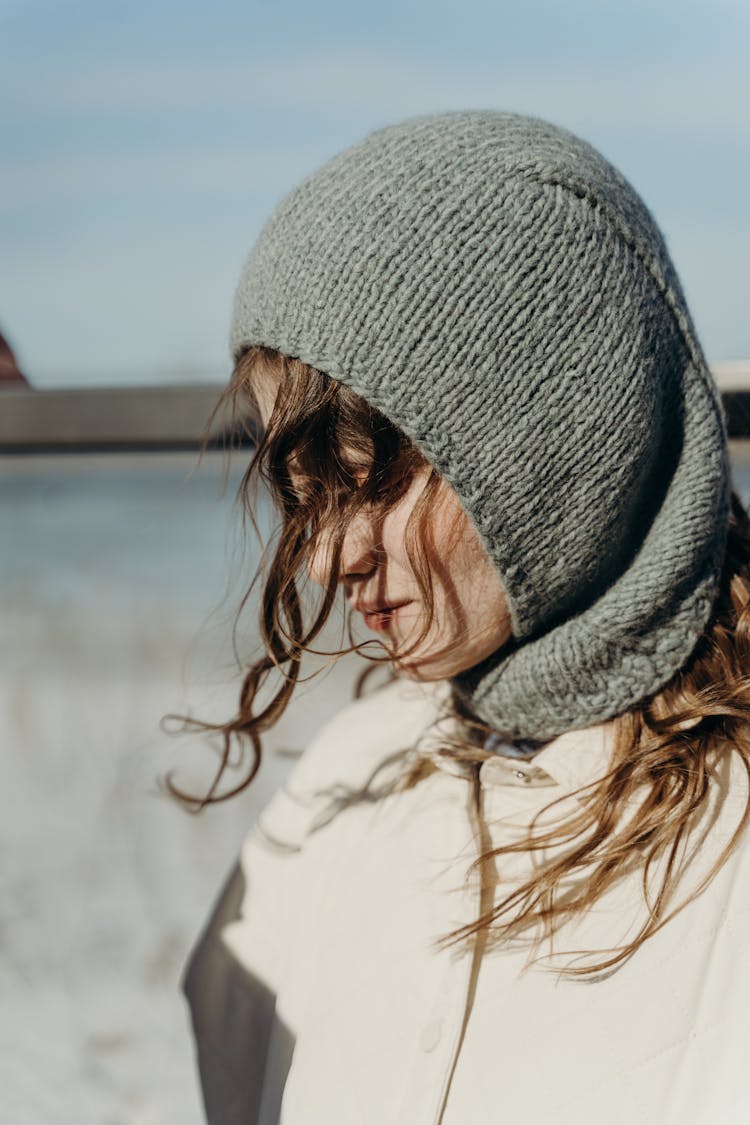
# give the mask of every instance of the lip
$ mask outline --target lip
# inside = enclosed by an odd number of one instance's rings
[[[411,600],[405,600],[395,603],[376,603],[360,602],[354,603],[353,608],[357,611],[366,615],[369,614],[380,613],[394,610],[400,608],[404,605],[409,604]]]
[[[397,603],[383,603],[379,605],[371,603],[358,603],[354,605],[355,609],[363,614],[365,623],[367,627],[376,631],[388,631],[394,615],[400,608],[412,603],[410,599]]]

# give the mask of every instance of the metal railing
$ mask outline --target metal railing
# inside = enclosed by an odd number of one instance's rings
[[[222,388],[219,384],[190,385],[151,387],[74,389],[62,390],[4,389],[0,391],[0,452],[69,452],[120,450],[194,449],[198,447]],[[220,441],[221,433],[210,432],[208,442]]]
[[[207,431],[207,424],[223,388],[219,383],[148,387],[41,390],[8,387],[0,390],[0,453],[87,452],[142,450],[197,450],[205,436],[208,448],[222,445],[225,424],[219,415]],[[750,438],[750,360],[715,363],[712,369],[722,394],[730,438]]]

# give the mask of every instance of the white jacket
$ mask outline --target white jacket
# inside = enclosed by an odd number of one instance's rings
[[[243,846],[241,870],[224,896],[189,965],[185,987],[192,1009],[209,1122],[218,1125],[473,1125],[626,1125],[731,1125],[750,1122],[750,850],[745,840],[705,891],[605,980],[569,980],[541,966],[524,970],[526,949],[476,954],[435,950],[433,940],[477,916],[479,883],[465,878],[469,862],[477,855],[478,807],[495,844],[545,804],[605,772],[611,746],[611,723],[565,734],[549,744],[529,764],[498,757],[482,764],[478,780],[450,762],[406,792],[350,803],[330,817],[330,793],[360,788],[376,765],[429,731],[423,745],[429,754],[437,707],[448,686],[397,681],[344,708],[309,746],[288,783],[272,800]],[[696,885],[739,820],[748,784],[736,754],[729,756],[715,779],[712,803],[692,841],[702,840],[688,873]],[[608,949],[644,920],[638,873],[599,902],[565,938],[566,949]],[[519,874],[510,863],[502,863],[501,881]]]

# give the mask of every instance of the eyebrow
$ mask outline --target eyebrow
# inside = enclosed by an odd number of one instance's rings
[[[249,421],[252,432],[253,440],[258,444],[266,432],[261,413],[256,395],[252,386],[248,386],[247,391],[247,398],[246,419]]]
[[[258,399],[252,384],[249,384],[246,389],[249,412],[254,419],[259,417],[260,413]]]

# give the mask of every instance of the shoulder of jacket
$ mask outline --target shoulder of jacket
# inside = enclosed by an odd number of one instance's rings
[[[295,786],[314,784],[325,779],[354,784],[363,782],[371,770],[388,757],[400,750],[410,748],[424,731],[436,720],[449,695],[448,681],[420,682],[398,678],[344,706],[321,729],[308,745],[290,779]]]
[[[428,683],[397,679],[370,693],[347,704],[326,723],[308,745],[285,782],[260,815],[251,836],[288,852],[300,849],[313,824],[326,815],[338,795],[355,792],[365,787],[379,766],[398,755],[399,751],[407,752],[438,717],[450,691],[447,681]]]

